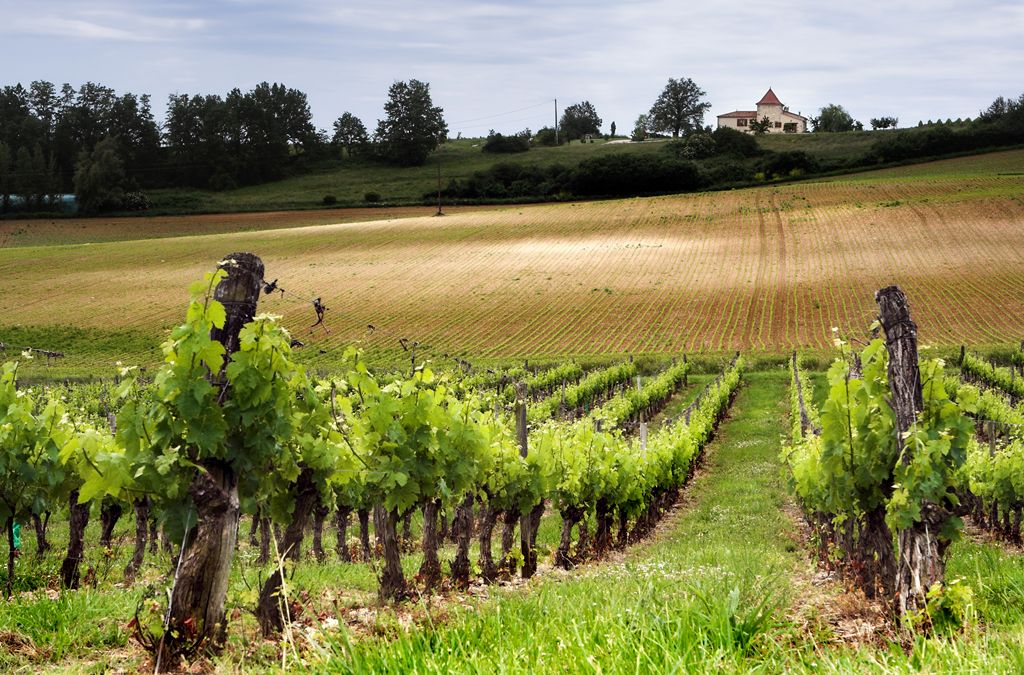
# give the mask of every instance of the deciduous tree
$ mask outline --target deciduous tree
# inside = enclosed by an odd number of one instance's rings
[[[98,143],[91,153],[82,150],[74,178],[75,192],[80,211],[86,214],[119,208],[122,202],[126,180],[123,163],[118,153],[117,141],[111,137],[107,137]]]
[[[649,128],[649,119],[647,114],[640,114],[635,123],[631,136],[631,140],[637,142],[645,140],[647,137]]]
[[[769,131],[772,127],[772,122],[766,114],[760,120],[756,120],[750,123],[749,127],[752,132],[757,135],[763,135]]]
[[[873,118],[870,120],[870,124],[873,130],[892,128],[895,129],[898,125],[898,118],[891,116],[886,116],[878,118]]]
[[[334,133],[332,139],[334,146],[343,150],[348,156],[352,156],[367,145],[369,140],[367,129],[361,120],[349,112],[344,112],[333,124]]]
[[[830,104],[820,109],[819,115],[810,119],[815,132],[844,132],[856,130],[861,124],[855,120],[843,106],[836,104]]]
[[[691,78],[670,78],[663,91],[651,108],[649,114],[650,130],[657,133],[672,133],[673,137],[677,137],[682,133],[686,134],[701,128],[705,112],[710,109],[711,103],[701,100],[706,94]]]
[[[406,82],[398,81],[391,85],[385,107],[386,119],[378,121],[375,137],[381,156],[391,162],[404,166],[422,165],[431,152],[447,137],[448,129],[443,117],[443,109],[433,105],[428,83],[413,79]]]
[[[4,211],[8,209],[10,205],[10,195],[12,192],[12,182],[11,168],[12,164],[10,150],[6,142],[0,141],[0,211]]]
[[[569,141],[582,138],[588,134],[597,134],[603,121],[598,115],[594,106],[588,100],[568,106],[564,111],[559,124],[560,133]]]

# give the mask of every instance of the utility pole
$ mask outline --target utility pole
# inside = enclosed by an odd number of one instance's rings
[[[554,119],[555,141],[555,145],[558,146],[558,114],[557,97],[554,100]]]

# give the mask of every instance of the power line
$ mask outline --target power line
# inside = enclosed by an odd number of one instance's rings
[[[549,105],[550,101],[546,99],[545,101],[525,107],[491,115],[481,117],[449,122],[449,125],[459,125],[465,123],[491,119],[540,107]]]

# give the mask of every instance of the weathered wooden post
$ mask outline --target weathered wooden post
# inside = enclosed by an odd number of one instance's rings
[[[924,407],[918,360],[917,327],[910,315],[907,298],[899,287],[892,286],[877,291],[876,298],[879,308],[881,325],[885,333],[889,357],[888,376],[896,422],[898,443],[902,446],[905,433],[915,424],[918,412]],[[903,615],[922,609],[926,604],[926,597],[930,586],[944,579],[944,566],[938,536],[949,513],[939,505],[925,500],[921,505],[921,515],[919,521],[898,533],[898,558],[895,585],[899,613]],[[914,457],[912,451],[901,447],[903,463],[910,463]]]
[[[196,524],[185,543],[173,590],[168,625],[162,644],[161,656],[178,654],[192,645],[207,643],[217,648],[226,638],[225,608],[230,569],[236,543],[239,515],[238,478],[227,462],[211,458],[203,461],[189,489],[196,511]],[[243,326],[254,318],[265,269],[260,258],[253,254],[240,252],[227,255],[221,266],[228,272],[214,290],[214,299],[223,304],[226,314],[225,326],[211,330],[211,337],[223,344],[226,354],[220,372],[210,374],[211,383],[226,388],[226,368],[231,354],[239,349],[239,334]]]

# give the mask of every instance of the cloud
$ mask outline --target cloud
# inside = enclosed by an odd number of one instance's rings
[[[13,34],[21,33],[30,35],[64,37],[103,40],[146,41],[150,38],[132,32],[83,20],[68,19],[51,16],[36,16],[27,21],[16,17],[8,26],[8,30]]]
[[[97,7],[82,8],[78,5],[57,2],[44,6],[34,3],[21,3],[17,10],[11,12],[6,28],[9,35],[47,36],[100,41],[151,42],[175,42],[181,35],[204,30],[211,25],[211,20],[196,16],[168,17],[134,11],[129,8]]]
[[[893,113],[910,125],[918,119],[972,116],[998,95],[1018,95],[1024,55],[1017,42],[1024,33],[1024,4],[999,0],[866,0],[840,5],[802,0],[761,0],[724,9],[719,0],[572,0],[564,1],[379,0],[374,3],[339,3],[333,0],[221,0],[176,0],[172,2],[109,0],[32,2],[0,0],[0,14],[8,16],[7,35],[0,45],[7,83],[45,78],[61,81],[91,80],[164,99],[169,92],[187,85],[193,93],[220,93],[275,79],[307,92],[319,127],[348,109],[370,125],[379,117],[390,82],[414,77],[431,83],[434,98],[451,120],[473,120],[451,128],[469,135],[552,123],[547,103],[558,97],[561,107],[588,98],[606,122],[625,130],[652,103],[669,77],[691,77],[708,92],[713,114],[751,106],[770,85],[791,108],[809,114],[831,101],[844,105],[859,119]]]

